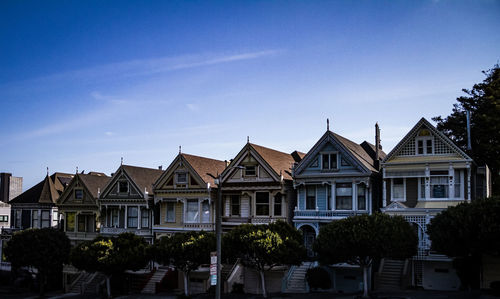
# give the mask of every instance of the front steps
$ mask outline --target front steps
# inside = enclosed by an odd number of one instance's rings
[[[403,271],[405,264],[405,260],[400,260],[384,259],[383,262],[382,268],[378,275],[378,282],[377,289],[384,291],[390,291],[401,290],[401,279],[403,275]]]
[[[304,262],[299,266],[294,268],[291,273],[285,287],[283,291],[285,293],[307,293],[308,289],[306,279],[306,274],[308,269],[312,266],[312,262]]]
[[[161,282],[165,276],[167,274],[168,270],[167,268],[158,268],[153,275],[149,280],[140,293],[145,294],[155,294],[156,292],[156,284]]]

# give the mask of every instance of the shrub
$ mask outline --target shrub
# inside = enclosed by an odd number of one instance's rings
[[[311,289],[330,289],[331,287],[331,282],[329,273],[324,268],[320,267],[314,267],[316,268],[311,268],[307,270],[306,277],[308,283]]]

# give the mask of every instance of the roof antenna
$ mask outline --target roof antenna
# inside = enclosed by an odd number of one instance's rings
[[[179,147],[179,154],[181,154],[181,144]]]
[[[76,174],[78,174],[78,166],[76,166]]]
[[[331,130],[329,128],[329,120],[327,117],[327,131]]]
[[[247,143],[249,143],[249,136],[247,136]]]
[[[121,157],[121,165],[123,165],[123,157]]]

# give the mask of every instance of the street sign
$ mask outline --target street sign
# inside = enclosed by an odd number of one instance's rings
[[[213,286],[217,285],[217,252],[211,252],[210,261],[211,261],[210,266],[210,285]]]

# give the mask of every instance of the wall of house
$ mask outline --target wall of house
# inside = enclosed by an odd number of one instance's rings
[[[453,267],[451,262],[440,262],[428,261],[423,263],[423,279],[422,281],[424,289],[433,290],[458,290],[460,286],[460,281],[456,273],[456,271]]]

